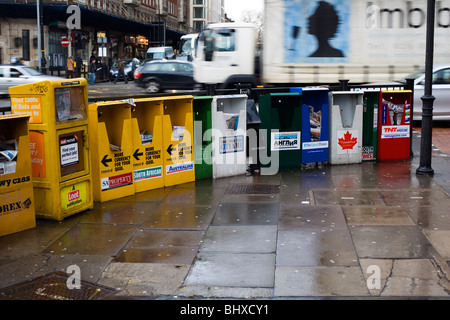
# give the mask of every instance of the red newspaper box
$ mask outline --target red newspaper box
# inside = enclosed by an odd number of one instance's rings
[[[412,90],[389,90],[387,91],[381,91],[379,96],[378,129],[378,135],[377,160],[406,160],[410,158],[411,138],[411,104]]]

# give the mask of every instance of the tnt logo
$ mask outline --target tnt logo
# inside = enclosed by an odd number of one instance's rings
[[[385,133],[393,133],[397,132],[397,128],[393,127],[386,127],[388,128],[384,128]]]

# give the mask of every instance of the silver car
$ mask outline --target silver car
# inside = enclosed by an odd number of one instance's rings
[[[46,80],[62,79],[63,78],[52,76],[48,76],[41,73],[35,69],[24,65],[0,65],[0,95],[5,95],[9,94],[8,88],[19,85]]]
[[[435,98],[433,105],[433,120],[442,121],[450,120],[450,63],[445,65],[436,65],[433,70],[433,77],[432,94]],[[425,70],[419,70],[406,78],[415,78],[414,95],[414,120],[422,120],[422,109],[423,103],[421,98],[424,94],[425,86]]]

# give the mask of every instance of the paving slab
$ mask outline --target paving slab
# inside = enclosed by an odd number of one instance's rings
[[[335,229],[335,230],[315,228],[305,228],[301,229],[280,230],[278,234],[277,251],[277,267],[281,266],[285,267],[290,266],[353,266],[358,265],[358,261],[356,253],[352,243],[350,234],[347,229]]]
[[[450,259],[450,230],[424,230],[424,233],[430,242],[433,246],[438,252],[442,258],[446,259]]]
[[[275,284],[274,295],[282,297],[306,297],[329,296],[368,296],[370,295],[360,268],[356,267],[277,267],[275,275]]]
[[[196,260],[191,269],[184,283],[185,286],[198,285],[224,287],[237,287],[274,288],[275,253],[208,253],[202,252],[197,255]]]
[[[430,258],[437,254],[436,251],[422,232],[416,226],[351,226],[350,231],[357,253],[360,258],[409,258],[413,259],[424,258]]]
[[[103,255],[115,256],[120,250],[130,239],[136,230],[135,227],[128,225],[91,224],[90,224],[78,224],[72,228],[42,251],[43,253],[56,254],[80,254]]]
[[[278,223],[279,229],[317,228],[325,229],[348,228],[342,211],[339,206],[313,206],[285,204],[281,202],[280,206]]]
[[[343,211],[348,225],[408,225],[413,226],[416,224],[414,222],[405,210],[401,207],[373,206],[342,206]]]
[[[155,210],[148,214],[147,218],[141,226],[141,228],[156,229],[172,229],[187,230],[185,229],[194,230],[205,230],[209,225],[214,215],[216,208],[215,206],[204,206],[185,204],[162,204]]]
[[[113,283],[122,287],[115,287],[118,291],[118,295],[145,296],[171,295],[175,293],[182,284],[184,279],[189,271],[190,265],[167,264],[151,263],[129,263],[113,262],[104,272],[102,278],[99,282],[105,285],[112,286]]]
[[[445,296],[446,292],[443,286],[440,285],[440,279],[436,270],[432,263],[429,259],[403,259],[394,261],[392,272],[386,282],[385,289],[381,292],[381,296],[418,296],[422,297],[426,296],[430,297],[437,296]]]
[[[437,206],[416,207],[404,206],[403,208],[410,216],[417,225],[419,227],[424,229],[437,230],[450,230],[450,223],[449,206],[443,206],[439,205]]]
[[[209,252],[245,253],[272,253],[276,251],[277,235],[277,226],[272,226],[255,225],[251,226],[210,226],[207,232],[200,250],[202,253]]]
[[[213,220],[212,219],[211,225],[277,225],[278,221],[278,210],[279,204],[270,202],[247,202],[245,203],[221,203],[218,208]]]

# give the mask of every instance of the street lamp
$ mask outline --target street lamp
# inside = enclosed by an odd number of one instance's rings
[[[420,161],[420,165],[416,172],[418,174],[434,174],[434,171],[431,166],[432,140],[433,101],[434,103],[435,98],[432,94],[433,57],[434,50],[435,6],[436,0],[427,0],[427,22],[426,45],[425,77],[425,85],[424,96],[420,97],[423,103],[422,112],[422,129],[421,142]]]

